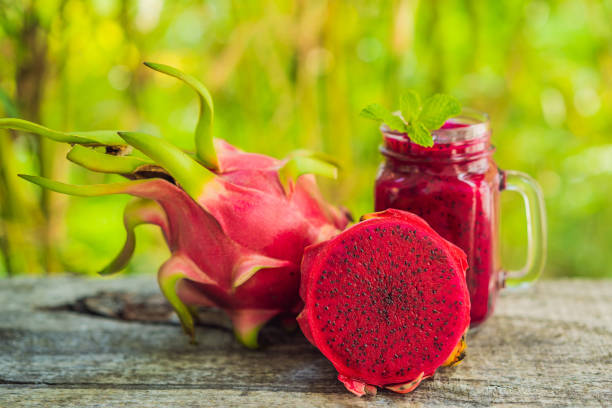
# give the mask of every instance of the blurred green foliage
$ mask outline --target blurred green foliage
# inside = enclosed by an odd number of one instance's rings
[[[62,130],[118,129],[143,130],[160,135],[187,149],[193,149],[192,135],[197,115],[197,102],[192,91],[175,80],[147,70],[141,63],[148,60],[174,65],[200,78],[210,88],[216,103],[215,134],[244,149],[279,156],[299,147],[317,149],[335,155],[344,167],[338,182],[321,181],[328,197],[359,214],[372,210],[372,187],[380,157],[377,148],[381,138],[374,124],[358,117],[359,109],[373,101],[395,108],[401,91],[410,87],[424,94],[440,91],[455,94],[464,104],[490,113],[499,166],[530,172],[543,185],[549,217],[549,258],[546,275],[612,277],[609,265],[612,237],[612,0],[526,0],[368,1],[86,0],[0,0],[0,108],[3,116],[19,116]],[[31,135],[0,132],[0,275],[65,271],[91,274],[113,257],[123,243],[122,208],[128,197],[69,198],[38,189],[15,177],[20,172],[83,183],[101,183],[115,177],[89,173],[65,161],[66,147]],[[525,250],[524,212],[520,198],[504,193],[502,230],[504,263],[508,268],[521,266]],[[153,272],[168,254],[155,227],[140,228],[137,252],[127,272]]]

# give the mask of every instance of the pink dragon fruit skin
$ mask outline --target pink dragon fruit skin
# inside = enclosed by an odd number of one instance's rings
[[[236,336],[246,347],[257,347],[258,330],[268,321],[278,315],[297,315],[302,306],[299,294],[300,275],[299,269],[304,247],[327,239],[345,227],[349,221],[346,214],[323,200],[310,169],[325,174],[330,166],[314,157],[303,155],[281,160],[259,154],[243,152],[221,139],[211,139],[211,118],[203,108],[196,132],[197,158],[193,157],[161,139],[141,133],[117,132],[120,138],[103,132],[61,133],[22,120],[0,119],[0,126],[33,132],[61,141],[78,144],[68,156],[71,160],[92,170],[121,174],[132,180],[126,182],[100,185],[74,186],[34,176],[21,176],[29,181],[62,193],[85,196],[113,194],[128,194],[138,197],[126,207],[124,218],[127,236],[123,250],[101,274],[112,273],[125,267],[134,250],[134,227],[145,223],[159,225],[172,255],[159,269],[158,280],[161,290],[177,312],[185,332],[194,337],[194,306],[214,306],[225,310],[232,320]],[[152,68],[183,80],[197,90],[202,104],[212,113],[212,100],[198,81],[167,66],[149,63]],[[149,159],[132,156],[113,156],[93,151],[84,146],[114,146],[127,144],[143,152]],[[151,178],[152,173],[161,176]]]
[[[220,170],[217,183],[208,187],[199,203],[219,221],[230,238],[242,245],[263,255],[292,262],[298,270],[304,248],[313,243],[326,239],[347,225],[348,221],[345,214],[321,200],[312,175],[302,175],[286,189],[280,182],[279,171],[287,162],[262,155],[242,152],[222,140],[216,140]]]

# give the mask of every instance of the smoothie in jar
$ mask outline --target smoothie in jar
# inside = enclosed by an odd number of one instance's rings
[[[424,218],[438,233],[464,250],[468,257],[469,268],[467,274],[467,281],[472,303],[471,314],[471,326],[478,325],[492,313],[497,293],[503,285],[503,276],[499,259],[498,236],[499,214],[499,193],[503,185],[503,177],[492,158],[494,149],[490,143],[490,128],[485,116],[474,112],[448,121],[438,130],[433,133],[435,146],[428,148],[412,143],[404,134],[392,131],[383,126],[382,130],[384,139],[381,151],[385,158],[378,175],[375,187],[375,211],[393,208],[410,211]]]

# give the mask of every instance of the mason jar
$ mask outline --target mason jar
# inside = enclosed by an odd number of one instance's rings
[[[393,208],[409,211],[422,217],[441,235],[464,250],[468,258],[469,267],[466,278],[471,298],[471,327],[481,324],[493,311],[499,290],[505,286],[516,286],[533,282],[540,274],[544,266],[546,245],[544,204],[539,186],[529,175],[520,172],[500,170],[493,159],[494,148],[490,143],[491,133],[489,120],[486,114],[470,110],[464,110],[461,115],[448,121],[438,130],[433,132],[434,146],[429,148],[412,143],[406,135],[382,126],[383,143],[380,150],[384,157],[375,184],[375,211]],[[525,266],[517,271],[503,271],[500,260],[500,239],[499,234],[500,212],[499,196],[501,191],[515,191],[521,194],[525,205],[527,224],[527,256]]]

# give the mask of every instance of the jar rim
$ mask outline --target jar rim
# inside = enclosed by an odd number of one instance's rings
[[[434,143],[441,144],[447,144],[472,140],[484,137],[488,137],[490,133],[490,120],[487,113],[471,108],[462,108],[461,114],[449,119],[446,123],[462,125],[457,127],[447,128],[441,128],[432,132]],[[381,133],[387,138],[393,139],[397,141],[404,141],[411,142],[406,133],[393,130],[383,123],[380,127]],[[401,113],[395,111],[395,114],[401,117]]]

